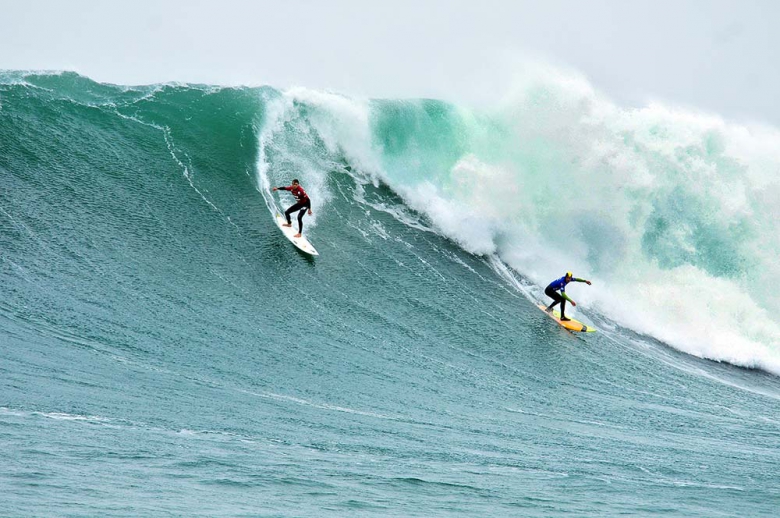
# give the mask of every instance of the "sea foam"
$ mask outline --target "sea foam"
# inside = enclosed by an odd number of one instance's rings
[[[622,108],[594,90],[582,76],[548,68],[519,82],[494,109],[480,111],[432,100],[353,100],[341,95],[298,88],[284,93],[280,102],[285,104],[273,130],[276,154],[291,164],[328,199],[327,174],[344,161],[357,184],[386,184],[402,197],[408,207],[427,216],[434,229],[474,254],[495,255],[538,286],[539,297],[544,286],[567,270],[593,281],[593,286],[576,285],[569,290],[584,310],[596,311],[624,326],[655,337],[680,350],[704,358],[780,373],[780,326],[772,310],[780,301],[771,281],[780,276],[780,236],[775,225],[780,215],[780,131],[770,127],[733,123],[714,115],[657,103],[638,108]]]

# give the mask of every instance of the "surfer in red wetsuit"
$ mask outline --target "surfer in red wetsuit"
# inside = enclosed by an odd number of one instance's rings
[[[311,202],[308,196],[304,190],[300,185],[298,179],[293,179],[291,186],[274,187],[272,191],[283,190],[289,191],[296,199],[296,203],[291,206],[285,211],[285,215],[287,222],[284,226],[291,227],[291,214],[297,210],[299,211],[297,218],[299,225],[299,233],[294,236],[295,238],[301,237],[303,225],[303,216],[308,208],[308,215],[312,215]]]

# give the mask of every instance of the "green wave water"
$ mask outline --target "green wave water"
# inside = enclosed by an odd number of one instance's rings
[[[437,100],[363,100],[303,89],[235,88],[176,84],[130,87],[100,84],[75,74],[2,73],[0,79],[0,459],[0,516],[529,516],[574,515],[771,516],[776,508],[780,393],[773,291],[767,288],[779,239],[770,230],[778,209],[774,129],[737,126],[659,106],[623,111],[576,82],[550,78],[525,86],[493,112],[479,112]],[[533,306],[544,285],[566,269],[595,282],[571,286],[581,317],[600,329],[584,338],[561,330]],[[269,191],[297,176],[314,202],[304,230],[322,255],[314,260],[299,253],[277,230],[270,213],[292,202]]]

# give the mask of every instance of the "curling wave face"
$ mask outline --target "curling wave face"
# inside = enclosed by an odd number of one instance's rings
[[[780,326],[774,309],[780,301],[772,281],[780,276],[780,235],[774,226],[780,215],[780,133],[775,128],[729,123],[718,117],[657,104],[624,110],[595,92],[583,78],[549,71],[524,81],[492,111],[476,111],[435,100],[357,100],[305,89],[292,89],[276,99],[278,116],[265,130],[263,140],[274,140],[261,151],[261,171],[280,167],[278,156],[305,169],[309,180],[322,191],[326,183],[325,162],[348,162],[353,176],[361,182],[387,185],[402,196],[408,208],[425,215],[432,228],[476,254],[495,254],[541,288],[567,268],[594,279],[595,285],[580,295],[580,303],[626,327],[656,337],[678,349],[697,356],[780,373]],[[301,142],[316,135],[316,145]]]

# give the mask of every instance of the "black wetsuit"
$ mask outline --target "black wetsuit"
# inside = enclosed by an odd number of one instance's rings
[[[549,312],[553,307],[560,303],[561,305],[561,319],[565,319],[565,313],[566,297],[557,291],[558,290],[565,294],[565,287],[570,282],[589,282],[584,279],[574,278],[569,278],[567,281],[566,275],[554,281],[547,286],[544,294],[553,299],[553,302],[546,308]]]
[[[552,309],[556,305],[560,303],[561,305],[561,313],[563,317],[565,310],[566,299],[556,291],[552,286],[548,286],[545,290],[545,295],[553,299],[553,303],[548,306],[548,309]]]
[[[295,186],[277,187],[281,190],[290,191],[292,195],[296,197],[296,203],[291,206],[285,211],[286,222],[291,225],[291,214],[296,211],[299,211],[297,218],[299,225],[299,233],[302,233],[303,223],[303,217],[306,212],[306,210],[311,208],[311,202],[303,188],[299,185]]]

